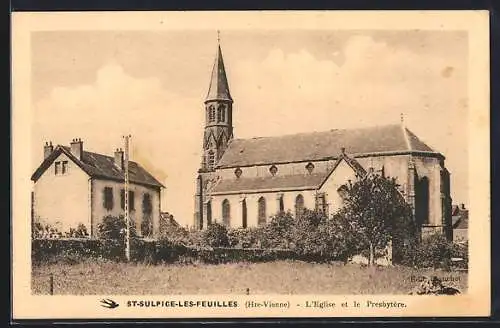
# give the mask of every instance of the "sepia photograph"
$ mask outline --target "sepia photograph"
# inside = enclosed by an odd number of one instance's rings
[[[23,162],[15,172],[22,186],[13,189],[22,209],[13,215],[14,269],[25,296],[52,302],[59,297],[90,298],[97,315],[148,308],[150,316],[169,316],[166,310],[185,311],[207,311],[229,307],[243,316],[293,315],[304,316],[367,315],[383,310],[385,315],[422,314],[488,312],[489,292],[489,257],[478,248],[489,247],[489,155],[483,142],[489,137],[487,12],[444,13],[441,20],[430,13],[393,13],[364,20],[362,14],[335,12],[340,19],[332,24],[327,13],[178,13],[145,14],[80,13],[16,14],[13,39],[22,45],[13,48],[14,96],[13,127],[19,131],[13,138],[14,160]],[[463,16],[483,24],[474,32]],[[421,309],[429,301],[450,309]],[[479,297],[478,309],[463,305]],[[386,16],[387,21],[382,29],[375,23]],[[415,15],[414,24],[404,18]]]

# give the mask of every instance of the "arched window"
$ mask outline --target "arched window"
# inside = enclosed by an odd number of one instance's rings
[[[242,201],[242,226],[243,228],[247,228],[247,208],[246,201],[244,198]]]
[[[300,194],[296,196],[295,203],[295,214],[296,218],[300,218],[301,214],[302,215],[304,208],[304,199],[302,195]]]
[[[218,108],[217,113],[217,121],[220,122],[224,122],[225,120],[225,109],[224,105],[220,105]]]
[[[215,164],[215,155],[213,151],[211,149],[208,153],[208,167],[209,169],[213,169],[213,168]]]
[[[345,200],[348,194],[348,187],[345,185],[341,185],[337,190],[338,193],[342,200]]]
[[[207,226],[211,225],[212,221],[212,210],[211,201],[209,201],[208,203],[207,201],[206,210],[207,222]]]
[[[429,181],[427,177],[423,177],[417,182],[415,196],[415,212],[417,221],[421,224],[429,224]]]
[[[284,201],[283,197],[284,199],[283,195],[280,195],[279,198],[279,210],[280,212],[284,212]]]
[[[209,122],[214,122],[215,120],[215,108],[212,104],[209,108]]]
[[[264,197],[260,197],[258,200],[258,223],[259,225],[267,223],[266,222],[266,201]]]
[[[226,199],[224,199],[222,203],[222,216],[223,224],[227,226],[230,226],[230,204],[228,200]]]

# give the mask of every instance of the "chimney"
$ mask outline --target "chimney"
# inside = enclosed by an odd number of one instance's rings
[[[460,208],[463,210],[465,210],[465,206],[462,202],[462,204],[460,204]]]
[[[125,169],[124,168],[124,153],[122,149],[121,148],[117,148],[114,153],[114,162],[117,167],[121,170]]]
[[[80,138],[76,138],[78,139],[73,139],[71,143],[70,144],[71,148],[71,152],[76,158],[80,160],[82,159],[83,147],[83,143]]]
[[[54,148],[51,141],[50,142],[46,142],[44,146],[44,159],[48,158],[53,151]]]

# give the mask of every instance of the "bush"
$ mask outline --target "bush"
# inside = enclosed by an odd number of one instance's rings
[[[85,225],[81,223],[77,226],[76,230],[75,228],[70,228],[69,232],[66,233],[66,237],[71,238],[86,238],[90,235],[89,234]]]
[[[49,224],[45,224],[45,225],[40,222],[35,222],[33,226],[33,237],[37,239],[41,238],[50,239],[62,238],[63,237],[63,233],[61,232],[55,227]]]
[[[468,241],[463,243],[453,243],[452,250],[452,259],[455,261],[452,261],[452,265],[457,268],[462,269],[466,269],[468,268],[469,260],[468,245]]]
[[[443,234],[439,233],[434,233],[424,237],[420,243],[405,245],[402,252],[402,264],[418,268],[451,269],[451,261],[453,250],[453,243],[447,240]]]
[[[262,236],[262,231],[258,228],[240,228],[236,229],[230,229],[228,232],[228,239],[230,247],[241,248],[260,248]]]
[[[227,228],[225,226],[218,223],[214,223],[209,225],[207,229],[203,232],[203,241],[206,246],[213,247],[225,247],[229,246],[229,241]]]
[[[290,211],[286,212],[282,212],[270,218],[270,222],[260,228],[260,231],[262,235],[261,242],[261,246],[264,248],[272,248],[289,249],[292,245],[295,240],[292,230],[295,224],[295,220]]]
[[[110,216],[105,216],[102,221],[102,222],[98,224],[98,234],[100,238],[105,239],[118,240],[124,242],[126,234],[126,230],[125,219],[123,215],[118,216],[120,217]],[[137,236],[135,224],[132,219],[130,219],[129,226],[130,229],[129,234],[132,239]]]
[[[108,240],[86,239],[36,239],[32,241],[32,260],[34,264],[40,264],[59,263],[59,262],[72,264],[82,262],[89,259],[104,259],[117,261],[124,259],[124,249],[116,241]]]

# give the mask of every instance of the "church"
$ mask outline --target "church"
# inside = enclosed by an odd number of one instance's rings
[[[194,226],[202,230],[215,221],[232,228],[257,226],[266,223],[270,217],[282,211],[290,211],[297,217],[304,208],[320,210],[330,215],[342,206],[342,200],[349,184],[369,174],[379,174],[396,179],[402,195],[413,210],[414,218],[423,234],[437,230],[452,239],[451,217],[450,175],[444,163],[445,157],[427,145],[408,129],[401,119],[401,124],[383,125],[353,129],[333,129],[325,131],[246,139],[237,139],[233,134],[233,103],[226,74],[221,48],[218,44],[207,96],[204,102],[205,120],[201,165],[197,175],[195,198]]]

